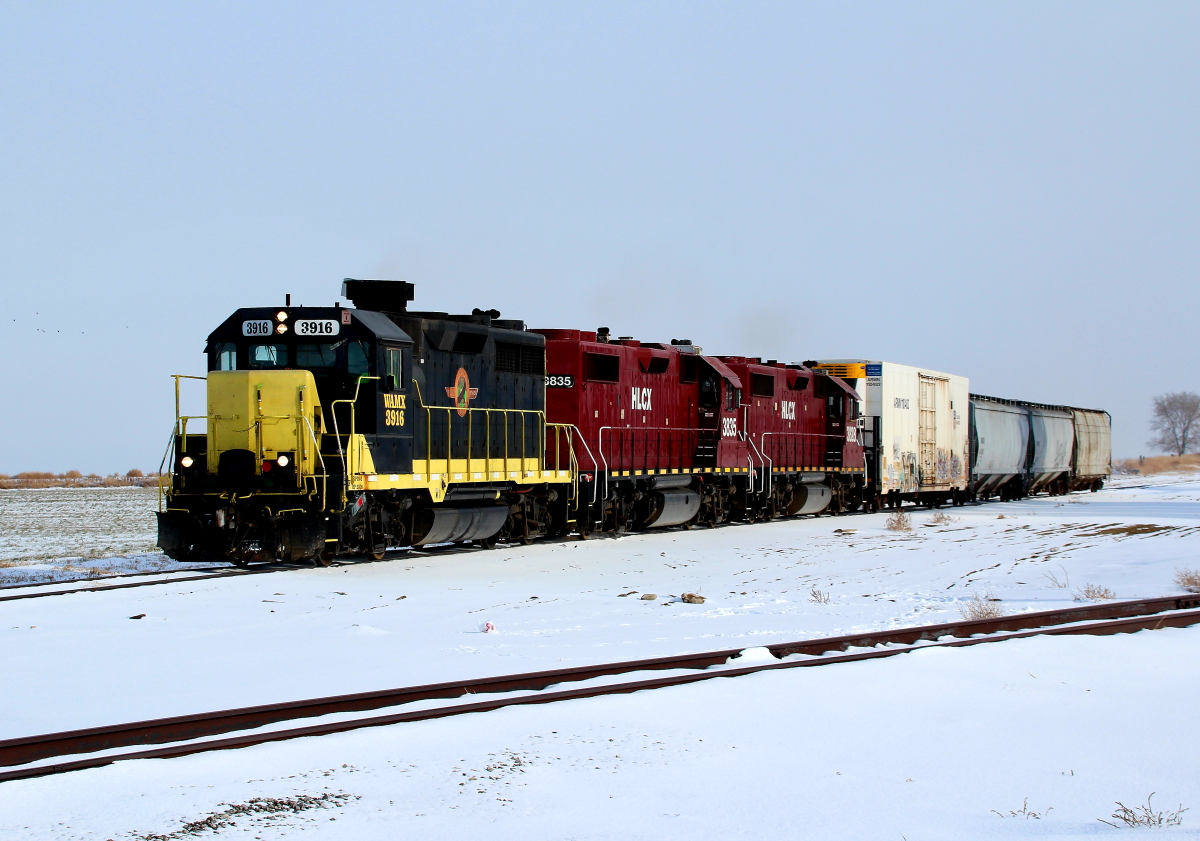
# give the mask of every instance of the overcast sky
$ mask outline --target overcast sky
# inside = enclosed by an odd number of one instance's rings
[[[1116,457],[1144,453],[1151,397],[1169,390],[1200,390],[1196,368],[1200,115],[1200,3],[1085,3],[297,3],[4,3],[0,8],[0,262],[4,291],[0,378],[0,471],[156,469],[170,433],[173,373],[202,373],[204,336],[238,306],[334,303],[344,276],[413,280],[419,309],[495,308],[538,327],[610,328],[651,342],[690,337],[710,352],[798,360],[820,357],[873,357],[968,375],[976,393],[1109,409]]]

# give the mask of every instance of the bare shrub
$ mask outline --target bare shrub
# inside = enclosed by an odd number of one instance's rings
[[[886,519],[886,526],[888,530],[902,532],[911,532],[912,528],[912,520],[911,515],[901,510],[896,510]]]
[[[947,525],[955,523],[959,521],[959,518],[950,515],[943,511],[937,510],[932,516],[928,522],[932,525]]]
[[[1010,810],[1007,816],[996,810],[990,810],[1002,818],[1009,817],[1019,817],[1027,819],[1043,819],[1054,807],[1048,807],[1040,813],[1029,809],[1027,804],[1028,798],[1024,798],[1022,806],[1019,810]]]
[[[139,469],[134,468],[130,470],[125,474],[127,478],[141,478],[146,475]]]
[[[1125,827],[1144,827],[1177,826],[1182,823],[1182,814],[1189,810],[1180,805],[1175,812],[1153,810],[1151,803],[1154,791],[1148,796],[1146,805],[1132,808],[1126,806],[1118,800],[1116,804],[1116,809],[1111,816],[1114,820],[1120,821]],[[1118,824],[1102,819],[1097,819],[1103,823],[1118,828]]]
[[[683,602],[691,604],[703,604],[707,600],[703,596],[693,593],[683,593],[680,598]]]
[[[1176,569],[1174,580],[1175,585],[1188,592],[1200,593],[1200,570],[1186,569]]]
[[[1088,583],[1080,590],[1076,590],[1075,597],[1076,601],[1090,600],[1094,601],[1115,599],[1116,595],[1114,591],[1102,586]]]
[[[966,621],[978,621],[999,618],[1005,615],[1004,610],[998,599],[994,598],[988,590],[981,593],[975,592],[970,600],[958,606],[960,614]]]
[[[831,597],[829,592],[819,590],[814,586],[810,589],[809,596],[809,601],[818,604],[829,604]]]

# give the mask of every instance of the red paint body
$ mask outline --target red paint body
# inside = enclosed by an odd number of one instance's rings
[[[864,467],[864,457],[856,425],[858,395],[840,379],[798,366],[788,366],[755,358],[726,356],[721,358],[743,383],[741,427],[745,432],[755,464],[768,467],[774,472],[841,470]]]
[[[599,341],[595,332],[571,330],[536,330],[546,337],[546,410],[548,422],[574,425],[579,432],[574,444],[579,470],[609,473],[630,471],[745,472],[770,467],[772,471],[817,471],[863,468],[863,455],[853,428],[856,395],[840,380],[796,366],[790,367],[743,357],[703,357],[689,345],[644,344],[634,340]],[[548,467],[566,469],[566,452],[556,454],[551,440],[547,452]],[[752,383],[764,394],[753,394]]]

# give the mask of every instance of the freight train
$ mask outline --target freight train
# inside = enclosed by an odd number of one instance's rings
[[[415,288],[407,282],[346,279],[342,293],[352,306],[239,308],[208,336],[206,377],[176,376],[176,421],[164,465],[157,545],[176,560],[309,561],[328,565],[337,554],[366,554],[380,559],[388,548],[450,543],[529,542],[537,537],[705,525],[877,508],[909,501],[958,504],[1004,487],[1006,496],[1061,488],[1032,473],[1038,433],[1024,437],[1026,461],[1002,483],[972,477],[971,465],[991,465],[1000,439],[970,437],[971,419],[984,416],[968,406],[966,380],[878,362],[837,360],[792,364],[752,357],[707,355],[688,339],[648,343],[600,330],[534,330],[491,309],[461,315],[408,310]],[[183,415],[179,394],[189,378],[205,381],[207,405],[203,416]],[[1031,430],[1036,409],[1021,403]],[[1108,457],[1096,447],[1089,469]]]

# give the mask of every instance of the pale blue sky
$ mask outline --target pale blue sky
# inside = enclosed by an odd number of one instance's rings
[[[661,341],[688,336],[710,351],[780,358],[871,356],[965,374],[979,393],[1106,408],[1113,413],[1116,456],[1143,453],[1150,397],[1167,390],[1200,389],[1195,367],[1200,166],[1200,5],[1193,3],[677,3],[113,4],[0,4],[0,272],[5,280],[0,471],[155,469],[171,430],[171,373],[202,373],[204,336],[237,306],[332,302],[345,275],[413,280],[420,309],[496,308],[539,327],[611,327],[616,334]]]

